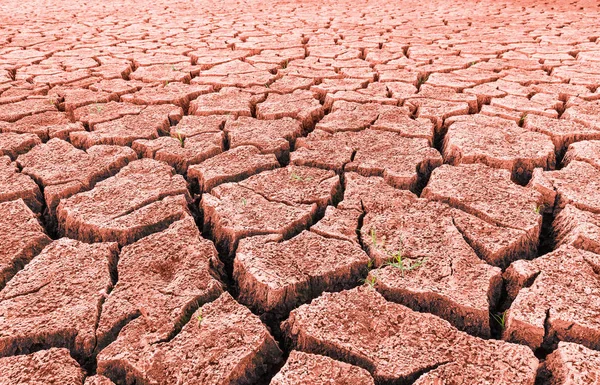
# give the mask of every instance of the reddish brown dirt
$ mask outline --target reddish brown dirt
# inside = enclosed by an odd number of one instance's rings
[[[119,171],[116,175],[96,184],[92,190],[76,194],[66,199],[62,199],[56,210],[59,230],[61,234],[88,242],[101,241],[116,241],[123,245],[134,241],[148,234],[167,227],[171,223],[184,217],[188,211],[187,204],[190,199],[185,180],[166,164],[154,160],[142,159],[133,162]]]
[[[259,318],[234,300],[228,293],[224,293],[216,300],[202,306],[176,336],[171,340],[152,344],[146,343],[144,318],[139,318],[127,325],[116,340],[101,352],[98,358],[98,372],[110,378],[117,379],[127,384],[140,383],[192,383],[198,381],[204,384],[248,383],[260,377],[268,366],[279,363],[281,353],[275,341]]]
[[[188,216],[182,220],[174,223],[165,231],[153,234],[123,248],[120,254],[118,266],[119,280],[104,304],[97,328],[98,346],[102,347],[115,338],[121,328],[133,318],[143,317],[147,328],[148,340],[156,341],[166,339],[173,335],[195,306],[215,299],[222,293],[223,289],[220,279],[222,267],[213,244],[207,240],[202,238],[192,218]]]
[[[57,346],[69,348],[80,359],[90,358],[96,345],[95,327],[104,298],[112,287],[111,274],[116,264],[118,249],[115,243],[88,244],[65,238],[52,243],[10,280],[0,294],[0,320],[2,332],[0,339],[0,356],[27,353],[40,348],[48,348]]]
[[[466,380],[470,383],[480,383],[486,379],[496,378],[495,383],[534,384],[538,361],[530,350],[524,346],[500,341],[483,340],[458,331],[450,326],[447,322],[429,314],[417,313],[401,305],[388,302],[374,290],[367,286],[344,292],[324,295],[309,305],[304,305],[293,311],[283,327],[295,348],[313,353],[329,355],[369,370],[378,383],[406,383],[417,380],[421,383],[435,383],[440,379],[447,381]],[[487,364],[488,360],[503,363],[494,368]]]
[[[0,384],[5,385],[48,384],[79,385],[83,383],[85,376],[83,371],[75,360],[70,357],[67,349],[52,348],[52,349],[39,351],[35,353],[10,357],[0,358],[0,367],[2,367],[2,372],[0,372]]]
[[[0,253],[0,288],[4,287],[5,283],[18,271],[26,264],[51,241],[45,233],[43,228],[32,211],[27,206],[22,199],[0,203],[0,223],[3,230],[0,234],[0,242],[2,245],[2,250]]]
[[[540,347],[551,348],[559,341],[576,342],[595,349],[600,349],[600,285],[598,279],[600,268],[600,258],[597,254],[565,246],[532,261],[515,261],[504,273],[509,296],[516,297],[506,315],[506,329],[503,337],[508,340],[526,344],[535,349]],[[578,274],[564,274],[565,271],[576,271]]]
[[[550,381],[549,385],[565,385],[570,383],[579,384],[596,384],[600,378],[600,354],[598,352],[573,343],[560,342],[556,351],[549,356],[543,368],[549,372]]]
[[[374,385],[374,380],[367,371],[359,367],[334,360],[328,357],[324,356],[306,353],[294,350],[291,353],[285,365],[277,375],[271,380],[271,385],[300,385],[304,384],[321,385],[329,385],[333,384],[340,385]]]
[[[595,361],[600,350],[600,193],[600,7],[595,0],[483,0],[459,5],[449,0],[277,1],[114,1],[0,0],[0,384],[205,385],[430,385],[451,384],[524,385],[599,384]]]

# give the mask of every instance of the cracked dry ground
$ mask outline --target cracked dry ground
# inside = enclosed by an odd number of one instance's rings
[[[600,385],[600,8],[596,1],[362,1],[165,1],[110,2],[5,0],[0,3],[0,385],[192,385]]]

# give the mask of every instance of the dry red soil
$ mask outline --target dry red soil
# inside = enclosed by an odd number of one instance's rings
[[[0,385],[600,385],[600,5],[596,0],[264,1],[153,0],[127,1],[0,0]]]

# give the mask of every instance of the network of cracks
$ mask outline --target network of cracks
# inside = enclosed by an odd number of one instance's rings
[[[417,1],[227,2],[53,2],[9,0],[0,5],[0,384],[159,385],[313,385],[481,384],[600,385],[600,111],[600,9],[595,1],[479,1],[471,7],[446,0]]]

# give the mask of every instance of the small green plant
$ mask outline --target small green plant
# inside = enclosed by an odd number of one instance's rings
[[[247,205],[247,202],[245,198],[242,198],[242,205],[245,206]]]
[[[370,259],[367,264],[367,267],[370,271],[373,268],[374,264],[374,260],[372,259]]]
[[[379,248],[384,246],[385,244],[386,239],[385,235],[379,238],[378,237],[375,228],[371,228],[370,232],[371,242],[374,248]]]
[[[164,86],[168,86],[169,85],[169,81],[167,81],[169,80],[165,81]]]
[[[396,268],[400,269],[403,277],[405,272],[406,271],[410,271],[418,268],[427,262],[427,258],[420,259],[415,261],[407,261],[403,259],[403,256],[401,250],[393,254],[393,259],[385,264]]]
[[[495,321],[501,328],[503,330],[505,329],[506,313],[506,312],[499,313],[501,314],[491,313],[492,317]]]
[[[544,205],[539,205],[535,207],[534,210],[535,213],[538,214],[542,213],[544,210]]]
[[[178,69],[174,66],[176,65],[172,65],[171,67],[172,71],[178,71]]]
[[[376,230],[375,228],[371,228],[370,231],[371,242],[374,247],[377,247],[377,239]]]
[[[372,276],[367,276],[366,278],[361,281],[365,283],[370,287],[373,289],[377,282],[377,277],[374,275],[370,275]]]
[[[418,83],[418,88],[423,84],[427,82],[429,78],[429,74],[424,77],[419,78]]]
[[[285,69],[288,67],[289,61],[287,58],[282,65],[282,68]]]
[[[198,312],[197,320],[198,322],[198,327],[200,327],[203,320],[202,311],[202,309],[199,309]]]
[[[476,62],[471,62],[470,64],[469,62],[469,67],[470,67],[476,64]]]
[[[103,106],[100,104],[96,103],[94,106],[96,114],[97,113],[101,113],[103,109]]]
[[[268,89],[270,88],[270,84],[269,83],[265,83],[264,87]]]
[[[520,119],[519,121],[519,125],[522,126],[524,123],[525,118],[526,120],[527,114],[524,114]]]
[[[292,173],[290,176],[291,179],[297,181],[304,181],[308,182],[312,180],[313,179],[312,176],[304,177],[293,172]]]
[[[181,134],[180,132],[177,132],[177,138],[180,144],[181,148],[184,148],[184,143],[185,139]]]

